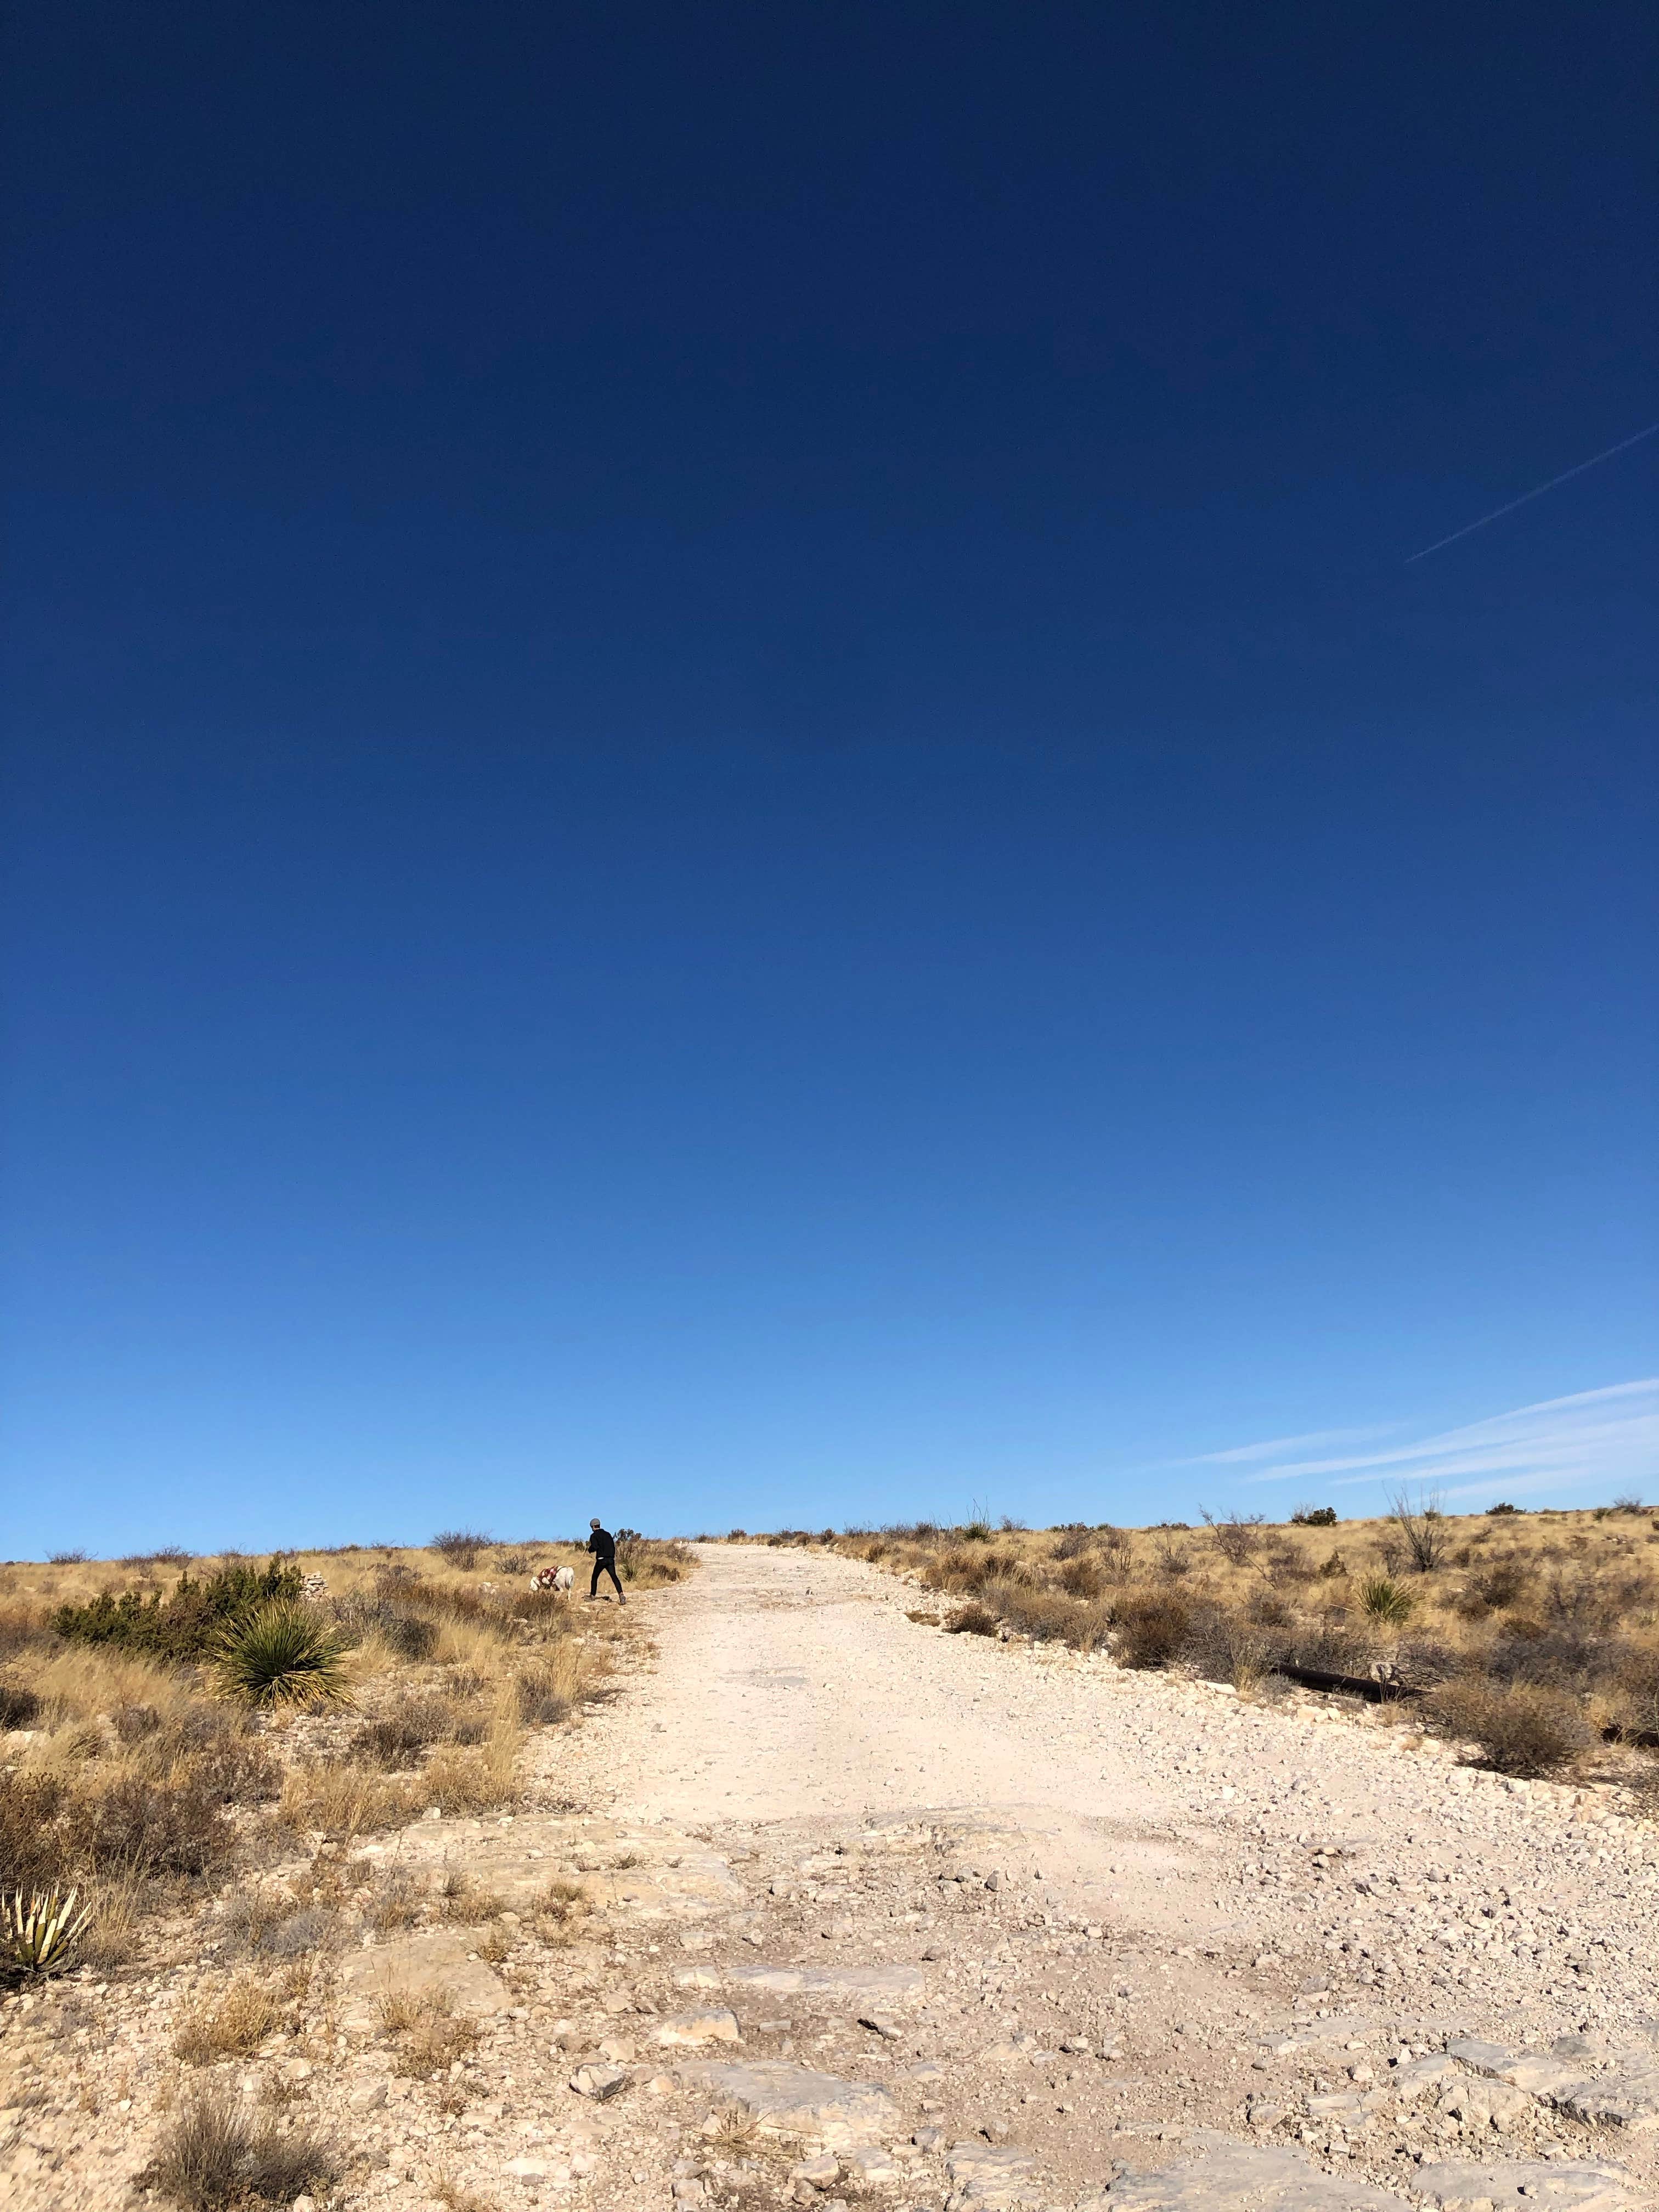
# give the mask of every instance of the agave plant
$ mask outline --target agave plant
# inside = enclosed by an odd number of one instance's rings
[[[9,1963],[18,1972],[39,1974],[55,1972],[70,1963],[93,1916],[91,1905],[77,1905],[78,1892],[72,1888],[65,1898],[58,1885],[50,1889],[26,1893],[20,1890],[9,1898],[0,1897],[0,1924]]]
[[[1401,1625],[1409,1619],[1415,1608],[1415,1596],[1387,1577],[1377,1577],[1367,1580],[1361,1585],[1360,1601],[1364,1612],[1374,1620]]]
[[[344,1645],[306,1604],[283,1600],[264,1605],[224,1632],[217,1653],[216,1668],[223,1687],[248,1704],[263,1706],[349,1702],[350,1690],[343,1662]]]

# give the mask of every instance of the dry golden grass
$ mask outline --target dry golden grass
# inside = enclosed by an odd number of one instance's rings
[[[460,2182],[449,2169],[445,2169],[438,2173],[429,2185],[429,2193],[434,2201],[444,2209],[444,2212],[495,2212],[495,2200],[486,2197]]]
[[[469,2016],[455,2014],[447,1991],[414,1993],[392,1990],[381,1999],[379,2010],[380,2027],[398,2044],[392,2071],[405,2079],[424,2078],[446,2070],[454,2061],[475,2047],[481,2037],[478,2027]]]
[[[292,1770],[283,1782],[278,1814],[284,1825],[297,1833],[319,1833],[331,1839],[349,1839],[397,1826],[416,1817],[429,1800],[425,1788],[346,1766],[310,1762]]]
[[[186,2064],[201,2066],[228,2058],[250,2055],[281,2024],[283,2010],[274,1992],[251,1978],[238,1979],[217,2001],[204,1999],[191,2006],[182,2017],[173,2039],[173,2053]]]
[[[944,1626],[988,1632],[998,1626],[1086,1650],[1106,1644],[1128,1666],[1179,1666],[1249,1689],[1280,1670],[1377,1680],[1425,1696],[1427,1717],[1510,1771],[1557,1771],[1608,1734],[1659,1737],[1659,1515],[1628,1504],[1614,1508],[1376,1519],[1322,1526],[1229,1522],[1192,1528],[921,1527],[847,1533],[835,1547],[909,1577],[957,1604],[944,1609]]]
[[[481,1888],[464,1873],[453,1872],[446,1876],[436,1901],[441,1917],[463,1925],[480,1925],[504,1910],[504,1901],[498,1894]]]
[[[251,1854],[256,1863],[272,1823],[338,1844],[403,1825],[434,1804],[452,1814],[488,1813],[514,1802],[524,1732],[572,1718],[606,1668],[608,1643],[632,1622],[531,1591],[532,1571],[585,1560],[577,1545],[485,1546],[471,1568],[430,1549],[367,1548],[293,1555],[293,1565],[327,1585],[312,1599],[323,1620],[349,1641],[346,1666],[356,1710],[293,1722],[280,1713],[264,1732],[199,1669],[171,1666],[116,1644],[65,1642],[50,1626],[55,1607],[110,1591],[169,1596],[184,1568],[199,1583],[228,1559],[15,1563],[0,1568],[0,1729],[13,1729],[0,1769],[0,1882],[77,1881],[96,1907],[82,1955],[106,1970],[137,1955],[157,1907],[174,1911]],[[690,1561],[676,1547],[634,1545],[630,1571],[641,1585],[676,1578]],[[416,1908],[389,1893],[380,1904],[388,1926]]]

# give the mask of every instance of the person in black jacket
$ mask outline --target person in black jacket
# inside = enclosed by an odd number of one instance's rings
[[[591,1521],[591,1532],[586,1548],[595,1558],[588,1595],[590,1601],[597,1597],[599,1577],[602,1573],[608,1575],[616,1590],[618,1601],[625,1606],[626,1601],[616,1569],[614,1537],[595,1518]]]

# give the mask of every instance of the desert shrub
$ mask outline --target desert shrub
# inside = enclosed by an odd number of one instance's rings
[[[1249,1621],[1259,1628],[1279,1628],[1287,1626],[1293,1618],[1289,1607],[1275,1588],[1268,1584],[1261,1584],[1252,1589],[1246,1602],[1245,1612]]]
[[[963,1525],[959,1533],[963,1542],[988,1542],[990,1539],[992,1531],[989,1521],[981,1518],[976,1518]]]
[[[1524,1510],[1508,1502],[1496,1502],[1485,1510],[1488,1516],[1515,1516]]]
[[[1112,1580],[1126,1579],[1133,1571],[1134,1559],[1133,1542],[1127,1533],[1109,1524],[1101,1524],[1095,1532],[1103,1569]]]
[[[1290,1516],[1291,1525],[1307,1527],[1333,1527],[1338,1524],[1338,1516],[1334,1507],[1298,1504]]]
[[[1072,1597],[1092,1600],[1101,1596],[1107,1586],[1107,1577],[1101,1562],[1091,1553],[1069,1555],[1060,1570],[1059,1578],[1061,1588]]]
[[[457,1717],[456,1709],[447,1699],[429,1695],[405,1698],[359,1729],[352,1739],[350,1755],[367,1758],[381,1768],[394,1769],[416,1764],[421,1753],[433,1744],[453,1738]]]
[[[1262,1570],[1271,1585],[1276,1587],[1291,1583],[1305,1583],[1316,1578],[1316,1570],[1301,1549],[1281,1540],[1272,1544],[1267,1550]]]
[[[572,1632],[572,1618],[568,1597],[564,1594],[524,1585],[517,1589],[507,1601],[506,1614],[511,1619],[526,1622],[542,1642],[550,1642]]]
[[[1191,1611],[1186,1602],[1172,1593],[1147,1593],[1120,1599],[1112,1608],[1112,1622],[1117,1632],[1116,1652],[1121,1663],[1135,1669],[1165,1667],[1177,1656],[1190,1625]]]
[[[1271,1674],[1282,1656],[1282,1641],[1266,1633],[1262,1626],[1220,1605],[1196,1604],[1179,1644],[1179,1657],[1204,1680],[1229,1682],[1240,1688],[1250,1688]]]
[[[56,1566],[85,1564],[89,1555],[83,1547],[54,1552],[48,1555],[48,1564]]]
[[[64,1863],[56,1831],[58,1816],[68,1798],[67,1784],[55,1773],[27,1775],[0,1770],[0,1891],[16,1893],[46,1884]]]
[[[47,1609],[27,1599],[0,1602],[0,1661],[49,1643],[51,1636]]]
[[[348,1680],[342,1663],[343,1647],[309,1606],[296,1601],[276,1601],[233,1621],[223,1632],[216,1652],[216,1672],[222,1688],[247,1705],[268,1707],[343,1702],[349,1697]]]
[[[340,2161],[331,2143],[304,2125],[280,2126],[274,2116],[251,2118],[237,2098],[215,2092],[195,2100],[167,2124],[151,2165],[137,2178],[140,2185],[157,2191],[186,2212],[227,2212],[250,2201],[283,2205],[335,2179]]]
[[[382,1591],[372,1594],[356,1590],[333,1601],[332,1614],[342,1643],[349,1646],[372,1634],[379,1638],[398,1657],[416,1662],[428,1659],[436,1645],[438,1631],[433,1620],[398,1603]]]
[[[1337,1619],[1327,1618],[1296,1627],[1285,1639],[1285,1663],[1316,1672],[1358,1677],[1365,1675],[1377,1654],[1374,1640]]]
[[[1091,1601],[1038,1587],[1024,1579],[999,1581],[984,1586],[983,1601],[1004,1624],[1036,1641],[1062,1641],[1079,1650],[1091,1650],[1105,1641],[1110,1620],[1104,1608]]]
[[[1639,1571],[1612,1572],[1605,1567],[1599,1571],[1587,1569],[1569,1577],[1556,1573],[1547,1578],[1544,1595],[1545,1617],[1554,1626],[1608,1636],[1620,1632],[1630,1620],[1651,1613],[1654,1590],[1646,1575]]]
[[[334,1948],[343,1938],[338,1915],[325,1906],[307,1905],[282,1917],[270,1929],[260,1948],[274,1958],[294,1958]]]
[[[1388,1577],[1374,1577],[1362,1583],[1359,1594],[1361,1608],[1369,1618],[1382,1623],[1402,1623],[1408,1620],[1415,1609],[1416,1601],[1413,1595]]]
[[[1013,1552],[994,1549],[984,1553],[982,1562],[982,1581],[1030,1582],[1034,1579],[1030,1569]]]
[[[188,1565],[196,1555],[184,1547],[167,1546],[153,1551],[123,1557],[118,1564],[130,1568],[144,1568],[160,1565],[181,1567]]]
[[[254,1980],[243,1978],[233,1984],[218,2001],[203,1998],[185,2011],[174,2035],[173,2053],[186,2064],[198,2066],[251,2054],[280,2023],[283,2014],[275,1995]]]
[[[116,1595],[106,1589],[88,1602],[60,1606],[51,1616],[52,1629],[67,1640],[107,1644],[173,1663],[203,1663],[214,1660],[228,1632],[266,1606],[300,1601],[304,1580],[298,1568],[274,1557],[264,1569],[237,1562],[198,1582],[182,1573],[173,1592],[164,1600],[158,1592],[147,1600],[134,1589]]]
[[[292,1958],[333,1947],[341,1938],[338,1916],[328,1906],[311,1903],[296,1907],[287,1894],[257,1888],[239,1891],[228,1903],[222,1924],[229,1953],[247,1952],[262,1956]]]
[[[513,1548],[498,1553],[495,1564],[495,1572],[514,1578],[524,1577],[530,1572],[531,1565],[529,1555],[521,1549]]]
[[[1191,1570],[1191,1559],[1186,1547],[1166,1535],[1162,1540],[1154,1556],[1157,1572],[1168,1580],[1176,1580],[1184,1577]]]
[[[493,1540],[486,1534],[475,1530],[453,1529],[440,1532],[430,1540],[429,1548],[437,1553],[453,1567],[466,1571],[474,1570],[483,1552],[492,1547]]]
[[[273,1796],[278,1785],[279,1771],[262,1742],[242,1731],[239,1715],[203,1704],[144,1736],[129,1762],[134,1771],[148,1773],[167,1784],[187,1782],[223,1804],[246,1804]]]
[[[1451,1536],[1437,1491],[1420,1491],[1415,1503],[1403,1486],[1388,1497],[1389,1518],[1394,1524],[1407,1563],[1417,1572],[1431,1573],[1443,1563]]]
[[[1050,1555],[1058,1563],[1075,1559],[1091,1550],[1094,1543],[1094,1532],[1085,1523],[1066,1524],[1058,1533],[1051,1547]]]
[[[999,1625],[997,1616],[980,1602],[972,1601],[953,1610],[946,1618],[945,1626],[947,1632],[991,1636],[996,1633]]]
[[[1425,1700],[1425,1710],[1433,1725],[1449,1735],[1474,1742],[1484,1762],[1501,1772],[1520,1777],[1538,1777],[1554,1772],[1578,1756],[1591,1741],[1591,1731],[1576,1701],[1566,1692],[1539,1685],[1517,1683],[1506,1686],[1472,1678],[1443,1683]]]
[[[1260,1533],[1266,1517],[1259,1513],[1245,1516],[1232,1510],[1221,1520],[1206,1510],[1201,1514],[1224,1559],[1234,1566],[1245,1566],[1252,1561],[1261,1540]]]
[[[167,1778],[150,1778],[134,1772],[120,1772],[77,1797],[73,1826],[77,1857],[90,1866],[151,1875],[202,1876],[228,1866],[235,1849],[236,1832],[226,1816],[226,1798],[213,1777],[187,1765]]]
[[[1492,1612],[1508,1610],[1524,1595],[1534,1580],[1527,1563],[1511,1555],[1491,1560],[1471,1575],[1461,1609],[1474,1619]]]
[[[32,1727],[39,1717],[41,1701],[35,1692],[21,1686],[0,1683],[0,1729],[21,1729]]]
[[[1646,1645],[1626,1650],[1614,1678],[1614,1706],[1619,1727],[1629,1733],[1659,1734],[1659,1650]]]
[[[948,1591],[975,1589],[985,1578],[984,1553],[969,1551],[961,1545],[954,1545],[924,1566],[921,1579],[930,1588]]]
[[[139,1703],[118,1707],[112,1717],[118,1741],[126,1745],[138,1743],[159,1732],[162,1725],[161,1711],[155,1705]]]
[[[556,1674],[544,1667],[524,1670],[516,1680],[515,1694],[520,1720],[526,1725],[552,1725],[567,1719],[574,1706],[569,1677]]]
[[[1511,1615],[1487,1651],[1485,1669],[1498,1681],[1590,1689],[1617,1678],[1626,1648],[1621,1639],[1602,1634],[1585,1624],[1571,1620],[1546,1623]]]

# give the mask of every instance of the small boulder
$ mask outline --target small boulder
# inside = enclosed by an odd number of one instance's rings
[[[629,2076],[624,2068],[613,2064],[597,2064],[590,2063],[580,2066],[570,2078],[569,2087],[578,2094],[596,2100],[605,2100],[617,2094],[627,2084]]]
[[[697,2011],[673,2016],[663,2021],[656,2033],[659,2045],[700,2046],[713,2042],[737,2043],[741,2038],[737,2017],[726,2008],[708,2008]]]

